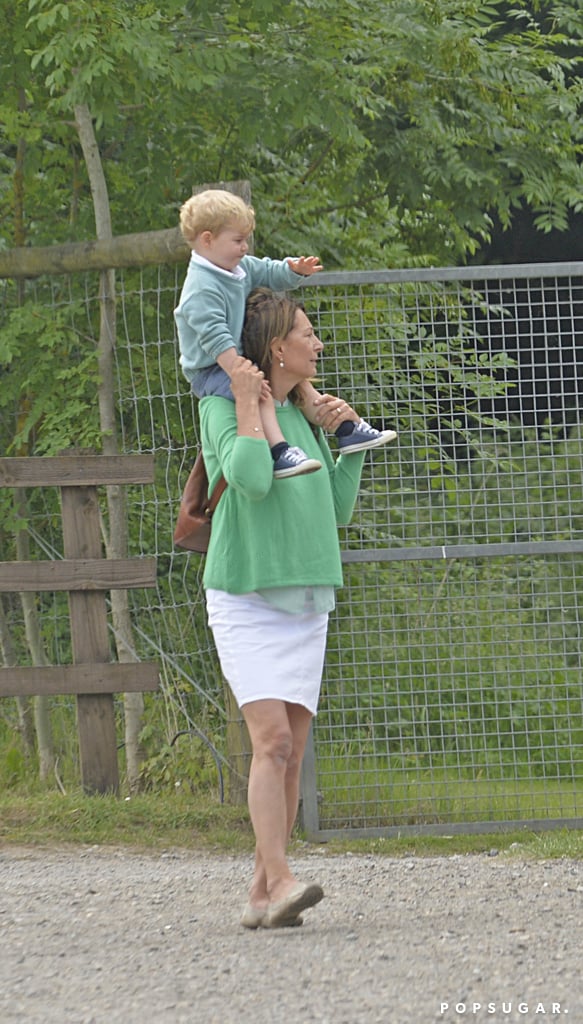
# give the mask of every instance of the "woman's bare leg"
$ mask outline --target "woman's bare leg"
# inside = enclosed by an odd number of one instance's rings
[[[250,903],[258,908],[285,898],[296,883],[286,859],[286,849],[298,811],[301,765],[311,721],[311,713],[300,705],[271,700],[253,702],[243,707],[243,712],[250,734],[253,750],[248,796],[250,814],[256,838],[256,853],[255,870],[250,892]]]

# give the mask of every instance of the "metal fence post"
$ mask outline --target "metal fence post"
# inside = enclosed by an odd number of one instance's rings
[[[319,820],[316,771],[316,764],[313,723],[310,728],[302,765],[300,785],[300,824],[302,829],[306,834],[308,838],[315,838],[319,831]]]

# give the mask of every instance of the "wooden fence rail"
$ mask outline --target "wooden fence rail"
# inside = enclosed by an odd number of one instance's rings
[[[113,693],[155,690],[158,686],[159,672],[156,662],[119,663],[110,661],[106,597],[106,590],[155,586],[156,558],[104,559],[102,553],[97,486],[154,482],[153,456],[107,456],[71,454],[52,458],[0,458],[0,488],[59,487],[62,512],[64,559],[56,561],[0,562],[0,591],[17,593],[25,591],[68,591],[73,664],[58,666],[7,667],[0,669],[0,697],[48,694],[76,694],[80,760],[82,784],[86,792],[118,792],[119,781]]]

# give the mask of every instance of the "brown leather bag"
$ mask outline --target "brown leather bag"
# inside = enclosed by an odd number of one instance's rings
[[[208,550],[210,537],[212,516],[220,498],[227,485],[226,479],[222,475],[209,499],[208,482],[202,451],[199,451],[184,488],[174,533],[174,544],[187,550],[204,553]]]

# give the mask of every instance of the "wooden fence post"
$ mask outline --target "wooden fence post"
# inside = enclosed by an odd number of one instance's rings
[[[111,663],[105,591],[155,585],[156,562],[154,558],[122,559],[103,559],[101,546],[97,484],[153,483],[153,456],[93,456],[72,454],[53,458],[0,459],[0,487],[60,486],[65,559],[58,561],[0,562],[0,591],[8,592],[65,590],[69,592],[73,665],[0,668],[0,696],[76,693],[82,786],[89,793],[118,793],[119,783],[113,693],[153,690],[158,686],[158,665],[153,662]]]
[[[81,776],[84,789],[90,792],[118,792],[119,783],[113,693],[87,694],[77,695],[77,715]],[[101,591],[69,591],[69,600],[72,649],[74,663],[106,663],[110,660],[106,600],[105,593]],[[61,494],[64,552],[66,558],[100,558],[101,544],[97,487],[61,487]]]

